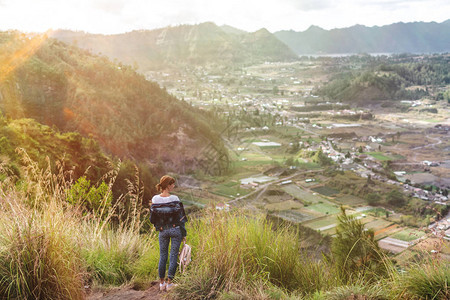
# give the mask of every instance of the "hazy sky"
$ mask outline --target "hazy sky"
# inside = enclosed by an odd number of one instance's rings
[[[210,21],[220,25],[226,24],[248,31],[254,31],[264,27],[273,32],[285,29],[300,31],[306,30],[310,25],[316,25],[326,29],[347,27],[357,24],[369,26],[390,24],[395,22],[430,21],[442,22],[450,17],[450,0],[220,0],[64,0],[0,0],[0,30],[16,29],[27,32],[41,32],[51,29],[64,29],[81,30],[93,33],[104,33],[108,34],[126,32],[137,29],[151,29],[180,24],[193,24]]]

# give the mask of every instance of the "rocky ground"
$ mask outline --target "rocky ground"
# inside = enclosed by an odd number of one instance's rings
[[[127,286],[119,288],[115,288],[106,290],[93,290],[88,294],[87,299],[90,300],[145,300],[159,300],[165,298],[166,292],[160,292],[159,289],[158,281],[150,282],[150,286],[144,290],[137,290],[132,286]]]

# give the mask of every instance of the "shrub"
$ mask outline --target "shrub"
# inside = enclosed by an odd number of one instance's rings
[[[437,299],[442,300],[450,298],[450,264],[436,261],[413,266],[403,275],[397,273],[392,283],[393,289],[397,297],[411,299]]]
[[[335,263],[335,267],[339,276],[341,281],[345,284],[356,278],[365,278],[370,279],[385,275],[387,272],[384,255],[374,239],[374,234],[372,230],[365,230],[364,225],[354,217],[346,214],[345,209],[341,207],[341,215],[338,217],[339,223],[336,229],[336,237],[332,243],[332,257]]]

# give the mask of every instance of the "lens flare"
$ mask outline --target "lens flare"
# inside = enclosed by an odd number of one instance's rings
[[[12,39],[5,45],[1,47],[2,49],[0,56],[0,82],[3,82],[14,70],[20,66],[30,58],[42,45],[48,38],[50,32],[48,31],[44,34],[29,35],[13,33],[17,36]],[[11,51],[10,49],[14,49]]]

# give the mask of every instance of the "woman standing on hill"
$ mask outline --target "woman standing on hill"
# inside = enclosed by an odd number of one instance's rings
[[[160,180],[160,183],[155,186],[160,194],[156,195],[152,198],[151,214],[150,218],[155,227],[159,232],[160,257],[158,269],[160,280],[160,291],[169,290],[174,286],[172,282],[177,268],[177,261],[179,249],[182,241],[186,236],[185,223],[187,220],[183,205],[177,196],[169,194],[175,187],[175,179],[165,174]],[[166,264],[168,257],[168,252],[169,242],[171,242],[168,276],[167,283],[165,279]]]

